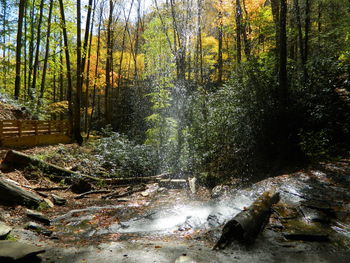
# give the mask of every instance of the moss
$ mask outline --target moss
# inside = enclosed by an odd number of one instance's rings
[[[8,234],[5,239],[6,240],[13,241],[17,241],[17,237],[11,234]]]
[[[38,208],[37,206],[36,210],[41,211],[43,211],[49,208],[50,208],[50,207],[47,202],[43,201],[41,203],[40,201]]]

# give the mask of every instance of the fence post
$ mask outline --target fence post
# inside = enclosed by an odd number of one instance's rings
[[[17,122],[18,130],[18,134],[20,138],[22,135],[22,124],[20,120],[18,120]]]
[[[37,137],[38,133],[38,121],[36,121],[34,122],[35,128],[35,134]]]

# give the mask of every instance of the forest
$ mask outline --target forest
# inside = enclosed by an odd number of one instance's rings
[[[277,192],[292,195],[288,182],[300,186],[304,174],[312,185],[311,191],[301,188],[294,195],[309,201],[323,199],[314,196],[316,192],[330,192],[323,173],[332,176],[332,183],[348,183],[350,143],[350,1],[344,0],[59,0],[0,0],[0,120],[15,119],[2,117],[1,108],[11,104],[33,121],[66,121],[73,144],[48,147],[45,153],[40,148],[25,149],[20,153],[9,151],[3,161],[3,165],[25,164],[24,176],[29,170],[32,177],[49,173],[55,183],[76,181],[61,179],[81,173],[86,180],[93,182],[93,187],[81,183],[76,194],[84,195],[105,194],[104,199],[122,198],[140,192],[143,198],[149,198],[149,186],[141,183],[155,180],[159,185],[188,183],[193,195],[192,177],[197,181],[201,198],[208,198],[199,189],[211,191],[220,187],[219,194],[257,183],[252,196],[243,191],[236,195],[255,197],[252,207],[238,207],[253,214],[263,206],[263,217],[254,220],[263,224],[267,211],[280,200],[279,194],[264,193],[269,184],[261,180],[269,180],[279,186]],[[331,211],[349,234],[349,214],[338,216],[339,211],[333,207],[338,201],[342,204],[341,212],[350,197],[342,192],[347,186],[335,192],[327,208],[313,203],[302,206],[326,213]],[[215,227],[224,225],[222,237],[213,248],[223,248],[228,244],[226,232],[246,238],[246,229],[237,230],[225,213],[232,210],[205,217],[206,224],[215,218]],[[326,234],[320,234],[290,234],[297,239],[301,236],[322,242]],[[123,193],[111,191],[108,187],[117,182],[125,188]],[[47,162],[64,167],[57,173]],[[125,187],[132,178],[141,185]],[[51,190],[60,190],[61,185],[49,186]],[[227,259],[217,258],[212,262],[228,262]],[[291,175],[285,180],[279,176],[284,173]],[[190,216],[185,220],[191,229],[197,229],[188,222]],[[65,129],[56,123],[53,129]],[[282,206],[288,203],[282,194]],[[117,231],[125,231],[121,222]],[[296,209],[305,217],[308,212]],[[78,202],[72,208],[81,208]],[[5,126],[0,124],[1,135]]]

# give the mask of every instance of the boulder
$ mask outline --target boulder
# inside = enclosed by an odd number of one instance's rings
[[[62,206],[66,204],[66,199],[64,199],[64,198],[54,194],[51,195],[53,200],[54,204]]]
[[[33,210],[27,209],[26,214],[29,218],[33,219],[46,225],[50,225],[50,220],[41,213]]]
[[[0,262],[10,262],[28,258],[33,257],[41,253],[42,253],[46,252],[44,248],[15,241],[14,241],[2,240],[4,241],[0,241]]]
[[[5,223],[1,222],[0,223],[0,240],[5,239],[7,235],[11,232],[12,228],[6,225]]]
[[[39,234],[41,234],[47,236],[51,236],[53,232],[52,231],[47,229],[39,224],[38,224],[34,222],[29,222],[25,227],[25,229],[32,230],[38,233]]]

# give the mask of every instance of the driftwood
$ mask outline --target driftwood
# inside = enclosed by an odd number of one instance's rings
[[[24,205],[30,208],[33,207],[37,207],[45,200],[36,194],[26,190],[14,184],[0,178],[0,202],[4,204],[13,205]]]
[[[238,214],[232,219],[227,222],[224,226],[222,230],[222,234],[220,238],[213,248],[214,249],[224,249],[228,245],[235,240],[247,243],[252,242],[264,227],[268,220],[271,213],[271,207],[278,202],[280,198],[279,193],[266,192],[258,198],[250,207],[242,211]]]

